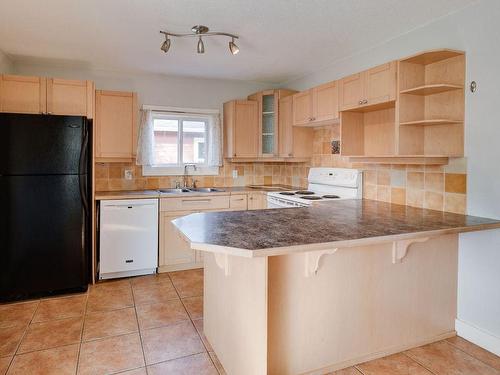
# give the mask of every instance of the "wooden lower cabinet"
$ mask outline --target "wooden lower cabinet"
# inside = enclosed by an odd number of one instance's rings
[[[199,268],[204,267],[204,252],[192,250],[189,244],[172,223],[172,220],[194,213],[204,212],[225,211],[252,210],[263,209],[267,208],[267,195],[262,192],[253,192],[248,194],[244,193],[231,195],[227,195],[188,197],[173,197],[160,199],[159,228],[159,263],[158,272],[167,272]]]
[[[247,210],[248,208],[248,196],[245,194],[241,194],[237,195],[231,195],[230,198],[230,210],[238,211],[239,210]]]
[[[201,256],[191,249],[189,244],[176,229],[172,223],[172,220],[189,214],[195,212],[196,211],[188,212],[160,212],[160,230],[159,253],[159,272],[163,272],[186,269],[193,268],[202,267],[202,261]]]
[[[249,193],[248,196],[248,210],[254,210],[263,209],[267,208],[267,195],[264,193],[260,192],[257,192],[253,193]]]

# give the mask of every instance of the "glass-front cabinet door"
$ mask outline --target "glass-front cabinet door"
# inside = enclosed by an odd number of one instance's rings
[[[273,156],[277,154],[277,114],[276,93],[273,92],[268,94],[264,93],[262,96],[261,109],[262,107],[261,119],[262,129],[261,152],[263,156]]]

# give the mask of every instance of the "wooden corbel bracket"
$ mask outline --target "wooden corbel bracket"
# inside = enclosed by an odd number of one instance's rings
[[[428,237],[424,237],[420,238],[417,238],[405,240],[394,241],[392,244],[392,264],[401,263],[403,259],[407,254],[409,246],[415,243],[424,242],[430,239]]]
[[[319,267],[320,260],[323,255],[334,254],[339,248],[334,248],[332,249],[322,250],[306,252],[305,255],[305,277],[309,277],[317,274]]]

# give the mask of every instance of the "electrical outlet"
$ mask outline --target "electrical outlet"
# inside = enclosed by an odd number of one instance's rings
[[[133,178],[133,171],[131,170],[124,170],[124,178],[127,180],[132,180]]]
[[[238,177],[238,172],[235,168],[235,170],[232,170],[232,175],[233,179],[239,178]]]

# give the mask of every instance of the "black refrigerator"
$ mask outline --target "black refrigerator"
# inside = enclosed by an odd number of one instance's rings
[[[91,122],[84,117],[69,116],[9,114],[3,113],[0,117],[0,300],[5,301],[87,290],[90,271],[90,213],[89,209],[91,181],[89,177],[91,165],[89,161],[91,138]]]

